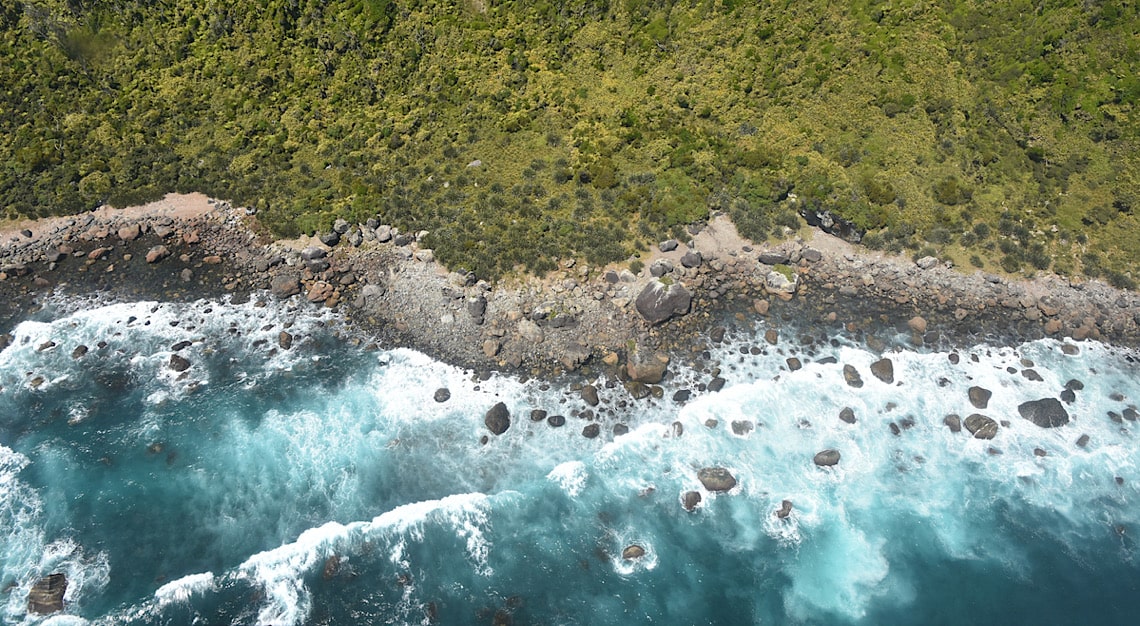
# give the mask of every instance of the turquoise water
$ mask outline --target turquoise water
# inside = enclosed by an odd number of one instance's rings
[[[720,393],[699,393],[682,405],[671,394],[709,380],[708,373],[677,368],[667,380],[664,399],[635,400],[600,379],[602,437],[582,438],[584,401],[566,385],[493,376],[488,380],[409,350],[364,352],[334,338],[341,322],[329,312],[219,302],[110,304],[61,302],[13,330],[14,344],[0,354],[0,611],[4,623],[183,624],[741,624],[1132,623],[1140,605],[1140,573],[1134,537],[1140,530],[1137,422],[1111,420],[1140,399],[1136,353],[1087,342],[1071,357],[1053,340],[963,350],[956,365],[946,353],[893,351],[894,384],[879,381],[868,368],[880,356],[843,341],[802,354],[803,370],[786,371],[791,345],[744,356],[739,346],[767,344],[742,334],[713,354],[729,384]],[[1017,415],[1020,402],[1058,395],[1070,379],[1081,380],[1066,426],[1044,430]],[[26,614],[26,593],[36,578],[59,570],[69,577],[65,614],[46,618]],[[942,417],[978,412],[1008,423],[991,442],[948,430]],[[730,492],[710,493],[696,479],[699,468],[727,467],[739,482]],[[511,410],[512,427],[485,442],[484,412],[500,400]],[[971,407],[966,390],[975,384],[995,392],[985,411]],[[562,429],[529,420],[535,408],[568,417]],[[181,341],[190,367],[180,374],[168,366],[174,345]],[[831,447],[842,454],[835,468],[816,467],[812,456]],[[844,383],[842,364],[855,365],[866,383],[858,389]],[[692,490],[703,496],[694,512],[682,508],[681,495]],[[278,348],[278,334],[285,328],[296,338],[289,351]],[[622,550],[636,543],[646,554],[623,560]],[[838,419],[843,406],[855,410],[855,425]],[[452,392],[443,404],[431,398],[439,386]],[[786,520],[775,515],[784,499],[793,504]],[[631,432],[614,438],[612,427],[620,422]],[[1026,358],[1043,380],[1028,379]]]

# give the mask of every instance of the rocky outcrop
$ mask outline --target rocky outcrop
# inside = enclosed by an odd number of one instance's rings
[[[660,281],[654,280],[649,282],[636,298],[635,305],[637,311],[652,325],[660,324],[674,317],[687,314],[690,310],[692,295],[684,286],[677,282],[667,285]]]
[[[1024,402],[1018,406],[1018,413],[1024,418],[1043,428],[1050,428],[1062,426],[1068,423],[1071,418],[1059,400],[1055,398],[1043,398],[1038,400]]]
[[[703,499],[699,491],[688,491],[683,493],[681,499],[682,507],[687,511],[694,511]]]
[[[707,491],[714,492],[725,492],[732,489],[737,485],[737,481],[730,471],[722,467],[708,467],[698,470],[698,479]]]
[[[484,422],[487,428],[495,435],[500,435],[506,432],[509,428],[511,424],[509,411],[504,402],[499,402],[487,411]]]
[[[53,573],[36,581],[29,592],[28,601],[28,612],[33,614],[46,615],[58,612],[63,610],[63,600],[68,584],[65,574],[60,573]]]

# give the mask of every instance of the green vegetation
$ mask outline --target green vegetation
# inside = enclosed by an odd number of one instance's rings
[[[259,209],[261,220],[279,236],[326,228],[338,217],[360,222],[374,215],[405,230],[427,229],[440,260],[491,278],[516,271],[548,272],[559,257],[576,256],[595,264],[618,260],[719,210],[729,214],[744,234],[758,240],[798,227],[797,208],[827,208],[866,229],[869,247],[970,256],[973,265],[1028,272],[1043,269],[1100,276],[1126,287],[1140,277],[1140,206],[1136,105],[1140,95],[1140,17],[1136,4],[1119,0],[765,2],[636,0],[540,2],[480,0],[247,0],[34,0],[0,5],[0,206],[9,217],[75,213],[106,201],[122,207],[173,191],[201,191]]]

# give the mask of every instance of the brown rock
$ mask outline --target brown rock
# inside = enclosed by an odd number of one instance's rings
[[[790,514],[793,508],[793,505],[791,501],[786,499],[782,501],[781,506],[776,512],[776,516],[780,519],[785,519],[790,516]]]
[[[885,383],[890,384],[894,382],[893,371],[893,362],[888,358],[885,357],[871,364],[870,369],[872,374],[877,378]]]
[[[147,263],[152,264],[162,260],[171,255],[170,251],[165,245],[160,245],[151,248],[147,253],[145,258]]]
[[[977,439],[993,439],[996,435],[999,429],[997,422],[990,418],[979,414],[972,414],[965,419],[964,424],[967,430]]]
[[[281,349],[288,350],[292,347],[294,339],[293,335],[286,331],[280,331],[278,338],[278,343]]]
[[[65,575],[61,573],[54,573],[36,581],[29,592],[28,601],[28,613],[43,615],[55,613],[63,610],[63,600],[67,587],[67,580]]]
[[[986,409],[989,401],[992,396],[992,392],[984,388],[977,386],[971,386],[968,391],[969,400],[974,407],[980,409]]]
[[[634,544],[624,548],[621,555],[623,560],[635,560],[645,556],[645,549],[641,546]]]
[[[693,511],[703,499],[699,491],[689,491],[682,494],[681,500],[683,508],[687,511]]]
[[[182,372],[186,370],[191,366],[191,362],[187,359],[177,354],[172,354],[170,358],[168,366],[173,370],[177,372]]]
[[[922,316],[913,316],[908,322],[908,327],[915,332],[921,334],[925,333],[927,329],[927,322]]]
[[[698,479],[705,488],[711,492],[725,492],[730,490],[737,485],[737,480],[726,468],[718,467],[708,467],[698,470]]]
[[[132,241],[138,238],[141,233],[141,227],[137,224],[132,224],[119,228],[117,234],[119,238],[124,241]]]

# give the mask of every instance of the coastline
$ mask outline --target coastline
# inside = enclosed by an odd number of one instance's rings
[[[984,342],[1021,341],[1046,337],[1099,340],[1130,347],[1140,346],[1140,294],[1118,290],[1097,281],[1073,282],[1054,276],[1017,281],[976,271],[967,275],[934,259],[911,260],[862,249],[815,229],[802,238],[759,245],[740,238],[728,218],[717,215],[687,242],[669,242],[649,252],[638,275],[617,266],[598,268],[568,259],[543,279],[527,278],[494,286],[442,267],[415,234],[404,234],[375,220],[355,225],[338,222],[334,230],[317,237],[272,241],[249,212],[199,194],[171,194],[156,203],[122,209],[104,208],[77,216],[47,219],[0,230],[0,334],[38,309],[45,297],[58,291],[78,295],[105,293],[111,298],[188,300],[211,297],[295,299],[299,305],[337,307],[352,323],[344,338],[363,345],[412,347],[444,361],[476,370],[512,371],[528,377],[609,371],[635,383],[656,384],[669,361],[696,361],[709,343],[723,341],[727,332],[765,320],[768,342],[810,342],[815,328],[827,329],[821,336],[843,334],[881,353],[900,343],[949,350]]]

